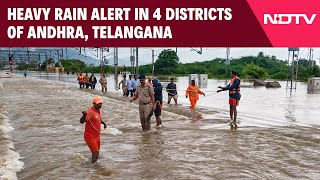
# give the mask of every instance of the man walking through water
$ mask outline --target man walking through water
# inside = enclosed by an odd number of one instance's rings
[[[199,99],[199,95],[197,94],[203,94],[205,97],[205,93],[202,92],[196,84],[195,86],[195,80],[192,80],[190,85],[188,87],[186,91],[186,98],[188,98],[189,96],[190,104],[191,104],[190,109],[194,109],[196,104]]]
[[[123,97],[124,96],[126,96],[127,92],[127,88],[126,84],[127,86],[126,81],[126,75],[123,75],[123,78],[119,84],[119,90],[120,88],[120,84],[122,84]]]
[[[129,79],[126,80],[126,84],[127,90],[126,96],[127,98],[130,92],[130,96],[133,97],[133,93],[132,80],[132,75],[129,75]]]
[[[156,105],[155,105],[156,107],[154,111],[156,119],[157,127],[158,128],[162,127],[162,124],[160,116],[161,116],[161,112],[163,100],[162,91],[163,87],[159,81],[158,79],[153,79],[152,82],[152,84],[154,88],[154,93],[156,94],[154,94]]]
[[[167,85],[166,90],[168,94],[168,104],[170,104],[172,98],[174,99],[176,106],[177,104],[177,95],[178,97],[176,85],[174,82],[174,78],[169,79],[172,81]]]
[[[90,82],[91,89],[95,89],[96,83],[97,85],[97,80],[95,76],[94,77],[94,73],[93,72],[89,79],[89,84]]]
[[[238,106],[240,98],[241,98],[240,89],[240,80],[237,75],[237,73],[236,71],[232,71],[231,74],[232,78],[228,86],[224,87],[219,86],[220,90],[216,91],[219,93],[219,92],[229,90],[229,96],[230,114],[231,122],[230,124],[231,128],[237,128],[236,120],[237,118],[237,111],[236,107]]]
[[[137,88],[135,95],[130,101],[131,102],[139,98],[139,110],[140,120],[142,127],[143,131],[147,131],[150,130],[150,119],[155,109],[155,105],[154,90],[152,86],[146,84],[145,75],[141,75],[139,76],[140,84]]]
[[[84,76],[82,76],[82,73],[79,73],[77,77],[78,83],[79,81],[80,89],[84,88]]]
[[[108,126],[102,120],[101,112],[100,110],[102,106],[102,98],[100,97],[94,97],[93,102],[93,106],[86,111],[82,111],[83,115],[80,120],[81,125],[82,124],[86,122],[84,134],[84,139],[89,148],[92,153],[92,163],[94,163],[98,160],[100,147],[100,138],[101,124],[105,125],[104,126],[104,130]]]
[[[102,75],[99,81],[101,83],[102,93],[106,93],[107,91],[107,80],[104,73],[103,75],[102,73]]]

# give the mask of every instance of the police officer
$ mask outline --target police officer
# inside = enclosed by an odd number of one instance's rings
[[[150,119],[153,114],[153,112],[155,109],[155,105],[154,90],[152,86],[147,84],[146,85],[145,75],[140,75],[138,79],[140,80],[140,84],[137,88],[135,94],[135,96],[129,101],[132,102],[137,99],[138,99],[139,103],[139,110],[140,120],[142,127],[143,131],[147,131],[150,130]]]

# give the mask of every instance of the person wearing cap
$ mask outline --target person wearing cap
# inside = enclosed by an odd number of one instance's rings
[[[93,102],[93,106],[88,109],[87,111],[83,111],[82,113],[83,115],[80,120],[81,124],[85,123],[84,139],[89,148],[92,153],[92,163],[94,163],[98,160],[100,147],[100,138],[101,124],[103,124],[105,130],[107,126],[106,123],[102,121],[101,111],[100,110],[102,106],[102,98],[100,97],[94,97]]]
[[[162,92],[163,87],[159,81],[158,79],[153,79],[152,82],[152,84],[154,88],[154,95],[156,107],[154,111],[154,112],[156,119],[157,127],[161,127],[162,126],[161,117],[160,119],[161,113],[163,97]]]
[[[237,128],[236,120],[237,118],[237,111],[236,107],[238,106],[240,98],[241,98],[240,89],[240,78],[238,78],[237,73],[236,71],[232,71],[231,74],[232,79],[230,81],[229,85],[225,87],[223,87],[219,86],[220,90],[216,91],[219,93],[219,92],[229,90],[229,99],[230,111],[230,115],[231,123],[230,124],[231,128]]]
[[[140,84],[137,88],[135,95],[130,101],[131,102],[132,102],[137,99],[138,99],[139,103],[139,110],[140,120],[142,127],[143,131],[147,131],[150,130],[150,119],[155,109],[155,105],[154,90],[152,86],[146,84],[145,75],[141,75],[139,76]]]
[[[176,84],[174,82],[174,78],[169,79],[172,81],[167,85],[166,90],[168,94],[168,104],[170,104],[172,98],[174,99],[176,106],[177,104],[177,94],[178,96],[177,91]]]
[[[195,80],[191,80],[191,84],[188,87],[186,91],[186,98],[188,98],[189,96],[190,104],[191,104],[190,109],[194,109],[196,104],[199,99],[199,95],[197,94],[203,94],[205,97],[205,93],[203,93],[195,83]]]

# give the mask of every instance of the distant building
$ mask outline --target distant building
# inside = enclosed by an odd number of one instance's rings
[[[320,77],[316,77],[308,79],[308,87],[307,89],[308,93],[320,93]]]

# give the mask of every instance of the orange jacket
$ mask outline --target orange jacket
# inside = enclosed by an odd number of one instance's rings
[[[78,75],[77,79],[79,82],[80,83],[84,83],[84,76],[80,75]]]
[[[89,81],[89,76],[85,75],[84,78],[83,78],[85,83],[88,83]]]
[[[93,107],[92,107],[87,110],[86,122],[84,136],[85,139],[95,138],[96,139],[100,139],[101,123],[102,119],[101,115],[101,111],[99,110],[97,110]]]
[[[190,84],[187,89],[186,92],[186,96],[189,96],[190,99],[194,99],[198,100],[199,99],[199,95],[197,94],[204,94],[199,88],[197,85],[193,86],[194,85]]]

